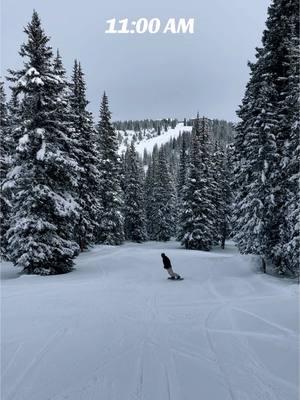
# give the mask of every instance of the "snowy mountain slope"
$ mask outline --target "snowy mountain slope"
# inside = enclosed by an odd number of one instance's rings
[[[164,144],[170,141],[171,139],[176,138],[183,132],[192,132],[192,126],[184,126],[184,122],[179,122],[175,128],[168,127],[168,129],[165,133],[164,129],[160,135],[153,131],[153,130],[145,132],[142,139],[135,142],[136,146],[136,149],[142,157],[144,150],[145,148],[149,154],[151,153],[156,143],[159,147]],[[120,145],[120,153],[126,150],[126,146],[131,143],[133,136],[136,135],[136,132],[127,130],[125,138],[123,130],[117,132],[122,135],[122,141]]]
[[[146,149],[148,153],[151,153],[156,143],[159,147],[173,139],[178,137],[181,133],[186,132],[190,132],[192,131],[192,127],[188,126],[184,126],[184,124],[182,123],[178,123],[174,129],[170,128],[165,133],[164,131],[161,135],[148,139],[144,139],[137,144],[136,149],[142,156],[144,149]]]
[[[226,249],[207,252],[182,250],[176,242],[160,243],[149,242],[144,244],[128,244],[118,247],[98,246],[78,257],[75,271],[66,275],[46,277],[36,276],[18,276],[17,271],[8,263],[2,263],[2,400],[8,400],[169,400],[296,400],[298,392],[298,300],[298,287],[293,283],[257,273],[255,258],[238,254],[231,243]],[[175,270],[186,278],[182,282],[168,281],[161,265],[160,254],[163,249],[170,256]]]

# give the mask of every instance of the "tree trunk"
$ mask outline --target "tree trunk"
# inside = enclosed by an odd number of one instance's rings
[[[222,237],[221,246],[222,249],[225,249],[225,237]]]
[[[82,240],[80,240],[80,251],[83,252],[84,252],[84,244]]]
[[[264,257],[262,257],[262,269],[263,273],[266,273],[266,263]]]

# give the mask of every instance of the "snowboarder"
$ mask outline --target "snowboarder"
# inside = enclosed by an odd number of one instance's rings
[[[180,275],[179,275],[173,271],[170,259],[164,254],[166,253],[162,253],[161,256],[163,260],[164,269],[166,269],[172,280],[173,279],[181,279]]]

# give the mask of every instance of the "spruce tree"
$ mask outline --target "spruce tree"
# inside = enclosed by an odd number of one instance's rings
[[[279,272],[284,273],[291,273],[299,276],[299,263],[300,229],[299,219],[300,215],[300,205],[299,182],[300,175],[299,170],[300,148],[300,144],[299,140],[300,136],[299,113],[300,108],[299,97],[299,38],[294,34],[290,40],[289,64],[287,88],[286,96],[282,105],[285,112],[284,125],[289,131],[289,138],[285,142],[283,148],[283,155],[280,166],[284,174],[282,177],[285,187],[284,196],[284,203],[282,209],[283,214],[280,226],[280,244],[275,251],[281,258]]]
[[[146,212],[147,232],[148,236],[151,240],[155,240],[155,210],[154,189],[154,185],[156,173],[158,162],[158,148],[156,144],[153,149],[152,156],[146,173],[145,182],[145,206]]]
[[[120,158],[120,186],[124,196],[125,188],[125,181],[126,169],[127,165],[128,147],[127,147],[126,151],[122,151]]]
[[[67,272],[72,269],[74,256],[77,254],[78,248],[72,237],[72,220],[76,214],[76,204],[72,195],[77,179],[77,165],[76,160],[69,156],[68,150],[72,143],[66,135],[66,129],[64,125],[64,116],[61,112],[59,105],[64,86],[60,78],[54,71],[52,50],[48,43],[49,39],[43,31],[38,13],[34,11],[31,22],[24,28],[28,41],[21,46],[20,54],[24,61],[22,69],[10,72],[10,80],[14,82],[13,92],[21,95],[20,120],[18,130],[20,138],[14,150],[13,164],[8,176],[14,194],[12,198],[12,216],[10,220],[10,228],[7,233],[9,244],[8,249],[9,257],[17,266],[22,267],[24,272],[38,274],[54,274]]]
[[[18,90],[12,90],[11,95],[10,101],[8,103],[8,113],[9,123],[8,127],[9,131],[8,145],[11,156],[22,134],[22,131],[20,127],[21,115],[22,108],[18,96]]]
[[[108,104],[108,98],[104,92],[100,108],[100,121],[98,126],[99,150],[100,154],[99,169],[100,176],[99,183],[99,197],[102,209],[98,217],[99,224],[98,233],[98,242],[110,245],[120,245],[124,240],[124,218],[122,214],[123,208],[123,194],[121,188],[121,179],[120,175],[121,167],[118,152],[117,134],[111,122],[111,115]]]
[[[212,195],[212,189],[213,181],[211,167],[211,146],[207,121],[204,117],[201,121],[198,114],[193,126],[192,143],[190,153],[190,160],[189,173],[183,196],[183,201],[180,222],[180,230],[179,234],[182,238],[181,242],[187,249],[210,250],[213,244],[215,233],[215,226],[214,222],[215,212]]]
[[[250,126],[245,126],[244,122],[240,123],[237,128],[238,132],[243,131],[246,135],[242,143],[242,149],[235,145],[235,150],[236,158],[239,158],[242,153],[247,155],[237,163],[236,176],[238,190],[234,207],[235,237],[238,243],[239,248],[242,253],[252,253],[262,255],[266,255],[270,246],[272,216],[275,212],[274,193],[273,191],[275,159],[277,155],[277,151],[274,133],[277,127],[276,115],[275,110],[272,104],[265,104],[269,92],[274,90],[271,83],[261,82],[254,73],[252,82],[255,83],[255,99],[253,106],[255,110],[250,110],[251,115],[247,115],[249,112],[249,107],[242,108],[239,114],[242,120],[248,121],[251,120]],[[246,95],[250,100],[253,95],[251,85]],[[257,116],[257,112],[266,105],[265,111]]]
[[[8,242],[6,235],[10,223],[11,209],[12,206],[11,201],[13,194],[13,183],[9,180],[7,175],[12,166],[14,150],[16,147],[22,134],[20,122],[20,103],[18,99],[18,96],[15,91],[12,91],[10,100],[7,105],[4,105],[2,112],[3,117],[1,124],[1,150],[0,148],[1,157],[0,165],[1,171],[1,239],[1,251],[2,257],[7,258],[8,254],[7,250]]]
[[[11,207],[8,190],[3,188],[5,183],[7,174],[10,167],[11,160],[10,159],[10,151],[9,128],[9,119],[6,100],[6,97],[4,89],[4,83],[0,82],[0,151],[0,183],[1,187],[0,196],[0,216],[1,220],[0,229],[0,254],[3,258],[7,258],[7,241],[5,235],[9,227],[9,222]]]
[[[215,215],[214,219],[215,223],[215,236],[214,240],[215,244],[220,244],[223,249],[225,248],[225,241],[229,234],[230,216],[231,202],[232,202],[230,186],[230,175],[227,154],[226,149],[223,148],[219,141],[216,140],[212,160],[213,179],[212,192],[213,203],[215,210]]]
[[[182,194],[183,187],[185,186],[187,178],[188,168],[189,163],[188,148],[187,140],[186,135],[184,132],[182,135],[182,143],[180,151],[179,160],[179,166],[177,180],[177,185],[179,196]]]
[[[175,184],[167,164],[165,151],[162,146],[159,150],[156,168],[154,169],[153,190],[152,194],[153,202],[152,217],[151,215],[152,223],[152,239],[159,241],[168,241],[175,234],[176,228],[176,197]]]
[[[71,107],[72,138],[76,144],[74,155],[80,168],[79,173],[78,183],[75,194],[76,200],[79,206],[79,216],[76,222],[74,232],[75,238],[81,250],[82,251],[95,242],[97,237],[97,232],[98,226],[97,219],[101,209],[98,197],[99,193],[99,184],[98,157],[96,145],[96,137],[91,113],[87,109],[88,102],[86,98],[86,87],[84,79],[84,75],[80,64],[75,59],[72,78],[70,86],[70,95],[69,99]]]
[[[292,126],[293,115],[297,114],[294,101],[289,105],[287,101],[292,87],[298,87],[298,77],[291,83],[291,74],[290,67],[292,42],[299,42],[299,0],[274,0],[268,11],[267,27],[263,35],[262,48],[257,49],[256,62],[250,65],[251,75],[241,107],[238,113],[241,120],[237,127],[235,142],[234,162],[235,166],[235,191],[234,222],[235,238],[242,253],[250,253],[262,255],[264,269],[266,259],[270,259],[279,271],[286,270],[286,252],[284,244],[288,237],[283,234],[285,224],[289,217],[289,212],[286,207],[289,198],[288,187],[291,180],[291,170],[285,168],[286,152],[292,140]]]
[[[179,158],[179,166],[177,176],[177,226],[179,225],[180,221],[179,221],[183,205],[183,196],[188,175],[189,160],[187,138],[185,132],[182,135],[182,141]],[[181,231],[179,228],[177,234],[177,238],[180,242],[182,240]]]
[[[125,206],[124,210],[125,218],[124,226],[125,230],[125,239],[140,243],[146,240],[146,220],[145,215],[144,192],[143,172],[140,163],[137,152],[135,150],[134,143],[132,142],[126,153],[125,160],[126,165],[125,168]]]

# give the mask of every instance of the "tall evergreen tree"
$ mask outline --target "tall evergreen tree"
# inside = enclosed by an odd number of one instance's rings
[[[22,106],[19,100],[18,95],[18,90],[12,90],[11,95],[10,102],[9,100],[8,104],[9,128],[9,132],[8,145],[11,156],[22,134],[21,125],[20,120],[21,122],[21,116]]]
[[[104,92],[100,108],[100,120],[98,128],[100,159],[99,166],[100,178],[99,182],[100,184],[99,193],[102,210],[99,215],[98,241],[105,244],[114,245],[121,244],[124,240],[124,218],[122,214],[123,208],[123,196],[121,188],[121,180],[120,175],[121,167],[118,152],[117,134],[111,123],[111,114],[108,105],[108,98]]]
[[[98,197],[99,193],[99,184],[98,157],[96,145],[96,137],[91,113],[86,108],[88,104],[86,97],[86,87],[84,79],[84,75],[80,64],[75,59],[72,80],[70,87],[70,95],[72,131],[72,137],[76,144],[74,155],[80,168],[78,183],[75,196],[79,207],[79,216],[75,225],[75,238],[82,251],[96,241],[98,225],[97,220],[98,215],[101,209]]]
[[[19,70],[10,72],[10,80],[15,83],[13,89],[16,94],[21,94],[22,98],[19,129],[20,139],[14,151],[13,167],[9,173],[9,186],[13,187],[14,195],[12,199],[12,216],[10,220],[10,228],[7,233],[9,244],[9,258],[18,266],[22,267],[24,272],[39,274],[54,274],[67,272],[71,270],[73,265],[73,257],[77,254],[78,248],[72,237],[72,219],[75,214],[76,204],[71,194],[77,181],[77,162],[69,156],[68,150],[71,145],[70,139],[66,135],[63,117],[59,106],[60,98],[64,86],[59,76],[54,73],[52,50],[48,43],[49,39],[43,31],[38,13],[34,11],[31,22],[24,28],[28,41],[21,46],[20,54],[24,61],[23,67]]]
[[[230,186],[230,176],[227,155],[225,150],[222,146],[219,141],[216,141],[212,160],[212,167],[214,180],[212,188],[212,195],[215,211],[215,215],[214,219],[215,223],[215,244],[220,244],[223,249],[225,248],[225,241],[229,233],[230,215],[231,202],[232,202]]]
[[[184,187],[186,183],[188,170],[189,162],[188,147],[186,135],[184,132],[182,135],[182,141],[179,158],[179,166],[177,180],[177,185],[179,196],[179,198],[182,194],[183,187]]]
[[[300,110],[299,93],[299,37],[295,33],[290,40],[289,68],[288,71],[287,92],[283,104],[283,109],[285,112],[285,117],[283,121],[286,128],[288,128],[289,138],[285,142],[283,148],[283,155],[280,166],[285,175],[282,178],[285,186],[284,197],[284,203],[282,209],[282,217],[280,227],[280,244],[275,251],[281,258],[279,272],[284,273],[288,272],[299,276],[299,267],[300,225],[299,221],[300,215],[300,196],[299,185],[300,173],[299,169],[300,151],[300,144],[299,140],[300,136],[299,111]]]
[[[270,259],[279,271],[285,268],[285,252],[283,244],[282,228],[285,222],[287,195],[287,184],[290,180],[289,171],[282,166],[286,151],[291,141],[292,131],[290,114],[295,115],[295,106],[287,104],[288,93],[290,93],[290,55],[293,40],[299,42],[299,0],[274,0],[268,11],[267,29],[263,33],[262,48],[257,49],[256,63],[250,64],[251,75],[243,102],[238,114],[241,120],[237,128],[237,134],[235,138],[235,178],[236,198],[234,210],[234,219],[235,237],[242,253],[252,253],[262,255],[264,267],[266,258]],[[292,82],[293,87],[298,86],[297,79]]]
[[[234,207],[235,237],[238,243],[239,248],[242,253],[267,254],[268,250],[271,245],[272,216],[275,212],[274,193],[273,189],[275,172],[274,173],[275,161],[277,155],[277,151],[274,133],[277,127],[276,115],[274,107],[271,103],[265,104],[269,92],[274,90],[272,83],[262,82],[254,73],[252,82],[254,86],[250,85],[246,94],[249,100],[254,96],[254,112],[247,107],[241,108],[239,115],[241,119],[246,121],[247,127],[242,121],[237,128],[238,132],[243,131],[244,138],[241,149],[236,144],[235,149],[236,158],[239,160],[236,166],[235,176],[236,176],[238,190]],[[264,112],[257,117],[257,112],[265,106]],[[244,153],[245,157],[240,160],[240,155]]]
[[[1,251],[2,257],[7,258],[8,254],[7,250],[8,244],[6,233],[9,227],[11,213],[10,213],[12,205],[11,203],[11,199],[13,195],[12,185],[10,182],[7,175],[12,166],[13,154],[22,133],[20,122],[20,103],[17,94],[12,90],[11,98],[7,105],[4,105],[2,112],[3,115],[0,130],[1,128],[1,147],[0,151],[1,155],[0,157],[1,171],[1,221]]]
[[[214,149],[211,155],[211,166],[210,171],[212,175],[212,185],[210,189],[211,190],[212,200],[216,212],[214,214],[214,226],[213,245],[219,245],[221,241],[221,234],[223,218],[223,210],[224,206],[223,201],[221,190],[222,170],[223,154],[219,142],[216,140],[214,143]]]
[[[158,166],[158,147],[156,144],[153,149],[152,156],[146,173],[145,184],[145,206],[146,210],[147,232],[148,236],[151,240],[155,240],[155,210],[154,189],[154,185],[156,173]]]
[[[204,117],[201,121],[198,114],[193,128],[190,158],[189,174],[184,192],[180,223],[180,235],[182,238],[182,243],[187,249],[210,250],[212,246],[215,234],[215,223],[214,225],[215,209],[212,197],[212,189],[213,181],[211,167],[211,146],[207,121]]]
[[[120,158],[120,167],[121,165],[120,172],[120,185],[123,192],[124,194],[125,190],[125,178],[127,163],[128,149],[128,147],[126,151],[122,151]]]
[[[0,255],[5,258],[7,257],[7,241],[5,235],[7,231],[9,226],[9,222],[11,207],[11,205],[7,191],[3,189],[6,178],[10,165],[10,152],[9,129],[9,120],[5,93],[4,88],[4,83],[0,82],[0,150],[0,182],[1,186],[0,197],[0,217],[1,221],[0,228]]]
[[[182,235],[181,237],[182,230],[178,229],[179,228],[180,220],[183,204],[183,198],[185,187],[187,181],[188,173],[189,162],[188,147],[186,135],[184,132],[182,135],[182,140],[179,158],[179,166],[177,176],[177,238],[180,242],[182,239]]]
[[[157,165],[154,171],[153,188],[152,199],[153,197],[153,213],[151,217],[153,225],[152,239],[159,241],[168,241],[175,234],[176,228],[176,197],[175,184],[167,164],[165,151],[163,147],[159,148]]]
[[[146,223],[144,197],[144,185],[142,172],[142,167],[139,160],[138,155],[135,150],[134,143],[132,142],[126,153],[125,160],[126,165],[125,170],[125,225],[124,223],[125,231],[125,239],[140,243],[146,240]]]

